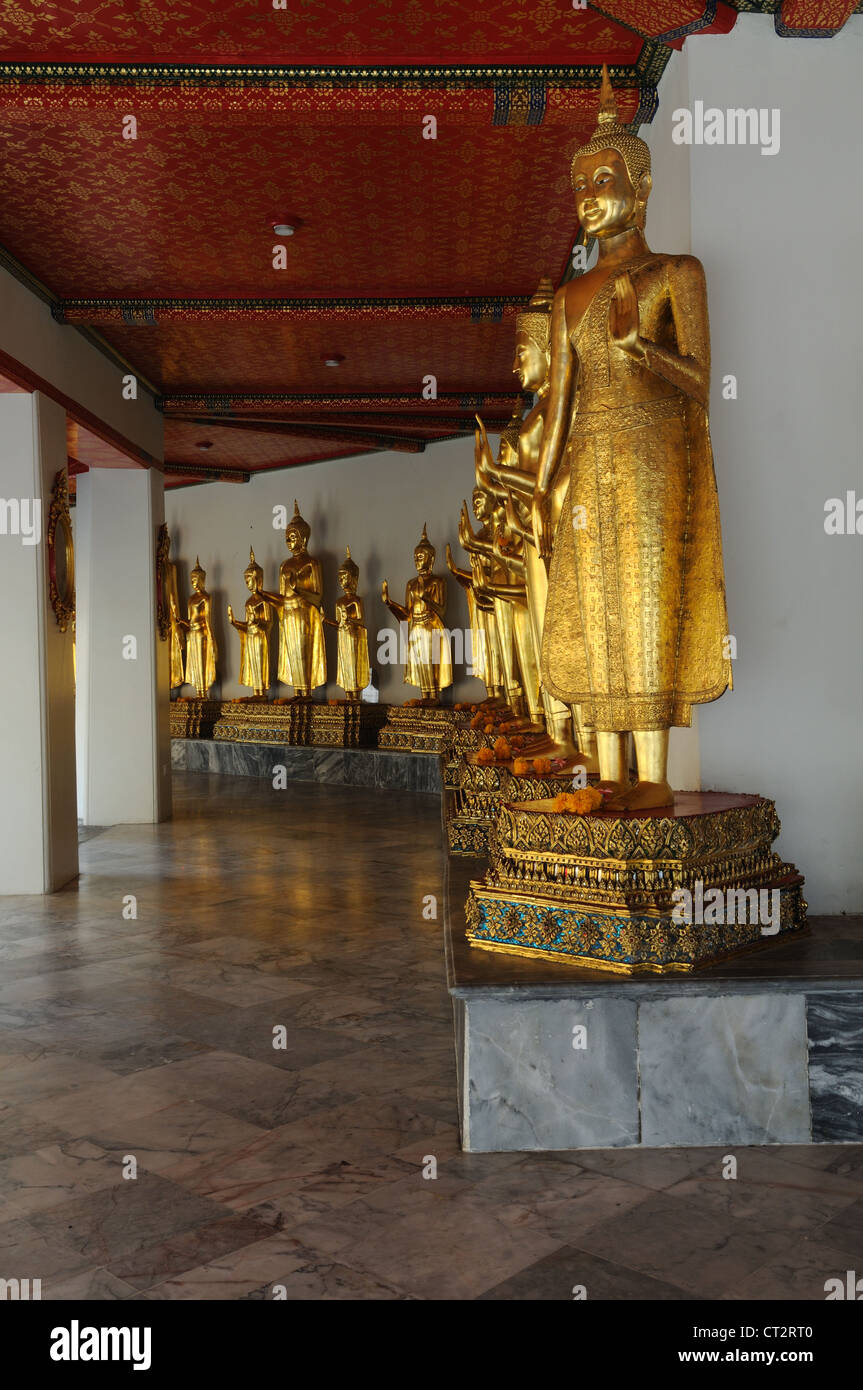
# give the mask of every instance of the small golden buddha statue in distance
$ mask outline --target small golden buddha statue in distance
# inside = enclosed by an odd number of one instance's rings
[[[691,705],[717,699],[731,682],[718,502],[707,418],[710,348],[704,270],[694,256],[653,253],[646,244],[644,227],[651,182],[649,147],[619,123],[613,92],[604,68],[598,127],[589,142],[575,153],[571,173],[579,221],[599,245],[598,264],[557,291],[553,307],[548,401],[532,512],[533,528],[542,554],[552,554],[542,650],[542,681],[564,703],[582,706],[586,723],[596,728],[600,777],[611,809],[638,811],[671,804],[674,795],[666,777],[669,728],[691,723]],[[568,491],[551,549],[549,495],[562,465],[568,472]],[[634,737],[638,781],[629,786],[626,750],[628,732]]]
[[[335,621],[324,615],[324,621],[337,628],[337,684],[344,690],[348,701],[358,701],[362,690],[369,684],[370,674],[367,631],[365,625],[363,599],[357,595],[359,570],[347,546],[345,559],[339,568],[338,577],[344,594],[335,603]]]
[[[308,699],[313,690],[326,683],[326,662],[322,615],[323,584],[321,563],[309,554],[307,547],[311,528],[301,515],[295,499],[293,518],[289,520],[285,533],[286,542],[292,553],[279,567],[279,592],[284,602],[280,606],[280,643],[278,669],[278,681],[294,688],[294,699]]]
[[[499,701],[503,693],[503,670],[496,626],[494,599],[486,587],[486,582],[494,577],[495,569],[502,569],[499,564],[477,549],[468,549],[470,570],[462,570],[456,567],[449,542],[446,546],[446,559],[449,570],[465,589],[468,603],[472,642],[472,673],[485,684],[489,700]],[[478,487],[472,493],[472,504],[475,518],[480,526],[479,535],[488,541],[492,539],[488,526],[491,516],[490,496],[486,491]],[[459,524],[459,537],[470,532],[469,520],[465,527],[467,508],[465,502]]]
[[[196,563],[190,574],[192,593],[188,601],[188,618],[184,620],[179,616],[176,601],[172,596],[172,619],[174,624],[186,634],[185,684],[192,685],[198,699],[207,699],[211,687],[216,679],[217,645],[213,634],[211,618],[211,598],[205,587],[206,575],[197,556]]]
[[[240,635],[241,651],[239,683],[252,689],[254,697],[265,699],[270,681],[270,654],[269,637],[276,610],[271,598],[262,588],[263,570],[255,560],[254,551],[250,547],[250,561],[244,573],[244,579],[251,596],[245,602],[245,621],[237,620],[229,604],[227,610],[228,619]]]
[[[429,540],[425,524],[421,539],[414,552],[417,577],[407,581],[404,606],[390,599],[387,581],[382,583],[382,599],[399,622],[406,622],[408,626],[407,658],[404,682],[420,688],[422,701],[431,704],[438,703],[441,690],[452,684],[452,664],[448,633],[445,624],[446,596],[446,579],[433,573],[436,552]]]
[[[165,567],[164,582],[170,618],[170,686],[172,690],[182,687],[185,681],[184,668],[184,630],[175,618],[179,612],[179,600],[176,562],[168,559]]]

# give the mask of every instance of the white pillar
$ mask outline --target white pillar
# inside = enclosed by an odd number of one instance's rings
[[[155,470],[102,468],[79,476],[76,517],[79,557],[78,703],[80,814],[85,824],[154,823],[171,815],[169,703],[169,644],[157,632],[155,555],[158,529],[164,517],[163,476]]]
[[[0,894],[52,893],[78,874],[78,860],[75,797],[75,696],[72,628],[61,634],[49,602],[46,531],[53,481],[66,464],[66,420],[63,408],[39,393],[0,394],[0,603],[2,643],[0,673]],[[39,528],[31,530],[38,503]]]

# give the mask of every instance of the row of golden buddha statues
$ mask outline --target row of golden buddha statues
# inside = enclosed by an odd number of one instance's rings
[[[599,772],[599,787],[611,807],[646,810],[673,800],[666,772],[669,729],[691,723],[691,705],[716,699],[731,683],[718,505],[707,419],[710,352],[704,273],[694,256],[653,254],[644,239],[644,223],[651,184],[649,147],[619,124],[613,93],[605,73],[597,131],[572,161],[572,179],[579,222],[600,248],[595,266],[556,291],[543,279],[528,309],[517,318],[514,372],[536,403],[502,432],[496,459],[480,420],[475,439],[474,531],[465,503],[457,531],[470,563],[460,569],[447,545],[447,567],[468,593],[475,673],[484,681],[488,695],[544,727],[557,756]],[[269,633],[276,618],[279,628],[278,678],[302,700],[326,681],[323,623],[338,627],[339,685],[355,700],[369,679],[368,644],[355,564],[348,555],[338,574],[343,588],[333,620],[324,614],[321,564],[307,552],[310,529],[296,505],[285,534],[291,554],[280,566],[278,593],[267,591],[253,553],[244,577],[250,593],[242,620],[227,610],[242,647],[240,682],[260,698],[269,684]],[[384,581],[381,599],[409,630],[405,682],[420,689],[420,702],[435,704],[453,677],[446,623],[446,579],[434,573],[435,552],[424,529],[403,604],[394,602]],[[214,680],[216,655],[203,572],[196,564],[187,620],[174,613],[176,644],[186,635],[185,678],[203,698]],[[632,734],[639,778],[629,786],[628,734]]]
[[[296,699],[307,699],[327,678],[323,631],[324,623],[338,628],[337,682],[350,700],[357,700],[371,678],[363,601],[357,594],[359,570],[348,549],[338,572],[342,593],[334,606],[335,618],[328,617],[323,610],[322,564],[307,552],[310,530],[295,500],[294,513],[285,532],[291,555],[280,565],[278,594],[263,588],[263,571],[252,550],[244,578],[249,594],[242,619],[236,617],[232,605],[227,606],[227,617],[240,639],[240,684],[251,689],[255,698],[264,698],[270,683],[271,639],[275,623],[279,624],[278,681],[292,687]],[[198,558],[190,576],[192,588],[186,618],[181,618],[175,594],[171,600],[172,635],[171,658],[171,688],[192,685],[198,699],[206,699],[215,680],[218,651],[212,624],[212,599],[206,588],[206,574]]]

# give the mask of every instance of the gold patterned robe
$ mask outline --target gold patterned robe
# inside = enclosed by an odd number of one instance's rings
[[[731,683],[719,514],[706,407],[681,387],[702,391],[709,368],[709,333],[703,271],[696,259],[648,254],[628,266],[639,300],[640,336],[650,345],[667,350],[661,375],[629,357],[610,339],[608,325],[615,275],[600,286],[569,340],[578,360],[577,393],[568,450],[569,488],[554,543],[543,637],[542,676],[550,692],[568,704],[581,704],[585,720],[601,731],[653,730],[691,723],[691,705],[716,700]]]
[[[280,593],[287,598],[281,612],[281,637],[278,665],[278,680],[282,683],[310,692],[326,683],[326,659],[322,616],[318,607],[292,595],[286,577],[292,573],[297,580],[298,588],[321,593],[323,588],[320,562],[307,556],[304,565],[298,569],[285,560],[280,567]]]

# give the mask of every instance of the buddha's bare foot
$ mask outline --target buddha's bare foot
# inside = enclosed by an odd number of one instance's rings
[[[608,802],[608,809],[617,810],[639,811],[674,805],[674,792],[667,781],[659,783],[638,780],[634,785],[614,799],[613,804]]]
[[[604,796],[603,809],[621,809],[616,803],[628,789],[629,784],[608,779],[602,779],[597,784],[597,788]]]

